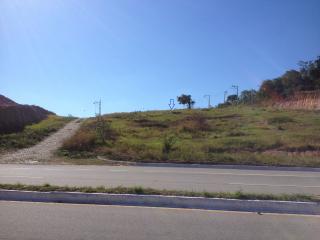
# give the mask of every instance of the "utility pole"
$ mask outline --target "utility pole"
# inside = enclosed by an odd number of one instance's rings
[[[104,118],[102,117],[101,112],[101,106],[102,104],[101,99],[98,101],[94,101],[93,103],[95,106],[98,105],[98,113],[96,113],[96,109],[95,108],[96,122],[96,130],[99,137],[102,143],[105,143],[106,139],[106,122]]]
[[[224,103],[226,103],[226,99],[228,92],[226,91],[224,91]]]
[[[237,90],[236,91],[237,98],[239,98],[238,89],[239,91],[239,86],[237,85],[232,85],[232,88]]]
[[[101,98],[99,101],[95,101],[93,104],[95,105],[98,104],[98,115],[95,110],[95,115],[100,117],[101,115]]]
[[[211,108],[211,95],[207,94],[203,96],[205,97],[203,98],[208,98],[208,108]]]

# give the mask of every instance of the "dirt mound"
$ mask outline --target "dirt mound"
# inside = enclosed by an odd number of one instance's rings
[[[7,133],[17,132],[23,130],[25,126],[34,123],[36,123],[44,119],[49,115],[53,113],[42,108],[38,106],[28,105],[24,105],[18,104],[0,94],[0,134]]]
[[[17,103],[6,97],[0,94],[0,107],[16,106],[18,105]]]

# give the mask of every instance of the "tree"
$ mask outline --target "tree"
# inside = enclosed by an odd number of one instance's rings
[[[227,98],[227,102],[232,104],[237,102],[238,101],[238,97],[235,93],[234,95],[229,95]]]
[[[257,91],[253,89],[249,90],[245,90],[241,92],[239,101],[242,103],[247,104],[251,104],[256,102],[257,100]]]
[[[187,105],[187,108],[190,109],[192,108],[195,103],[194,99],[193,101],[191,95],[182,94],[182,95],[177,97],[177,101],[180,103],[178,104]]]
[[[282,85],[277,83],[278,80],[267,80],[263,81],[260,87],[259,94],[260,97],[264,99],[277,100],[278,100],[282,99],[282,95],[281,97],[278,92],[281,88]]]
[[[301,73],[295,70],[289,70],[291,71],[287,71],[281,78],[281,80],[283,87],[283,91],[282,95],[285,97],[289,97],[293,95],[294,93],[294,92],[302,90],[303,83],[303,79],[302,78]]]

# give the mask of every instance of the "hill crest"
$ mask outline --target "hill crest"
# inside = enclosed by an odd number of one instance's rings
[[[30,105],[25,105],[19,104],[8,98],[0,94],[0,134],[22,131],[26,125],[37,123],[46,118],[50,115],[54,113],[42,108],[38,106]]]
[[[18,105],[17,103],[12,100],[8,98],[3,95],[0,94],[0,107],[16,106]]]

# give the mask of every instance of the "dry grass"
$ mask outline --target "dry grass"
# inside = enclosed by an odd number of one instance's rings
[[[307,151],[315,152],[320,151],[320,123],[319,112],[315,111],[289,110],[270,108],[239,106],[230,107],[207,110],[196,110],[156,111],[112,114],[103,116],[109,125],[105,142],[95,141],[93,146],[91,141],[88,141],[89,146],[83,146],[74,151],[70,151],[68,147],[64,149],[64,155],[81,157],[81,154],[92,156],[102,156],[109,159],[117,160],[147,162],[201,163],[208,164],[238,164],[292,166],[320,166],[320,159],[311,154],[303,154]],[[97,122],[93,119],[88,119],[80,130],[86,132],[91,139],[95,133],[98,138],[95,128]],[[70,141],[78,142],[76,138]]]
[[[31,191],[48,192],[54,191],[61,192],[73,192],[96,193],[125,194],[152,195],[175,196],[197,197],[214,198],[234,199],[253,200],[267,200],[290,201],[307,201],[318,202],[320,201],[318,196],[302,194],[264,194],[248,193],[240,191],[234,192],[205,192],[207,191],[199,192],[189,191],[167,190],[163,189],[161,190],[150,188],[144,188],[139,186],[131,187],[126,187],[120,186],[112,188],[108,188],[103,186],[95,187],[78,187],[60,186],[56,186],[48,184],[38,185],[12,184],[0,184],[0,189],[13,190]]]
[[[276,106],[281,107],[279,108],[296,109],[303,109],[316,110],[320,110],[320,92],[319,90],[317,91],[309,91],[299,92],[297,93],[292,97],[282,102],[276,104]]]

